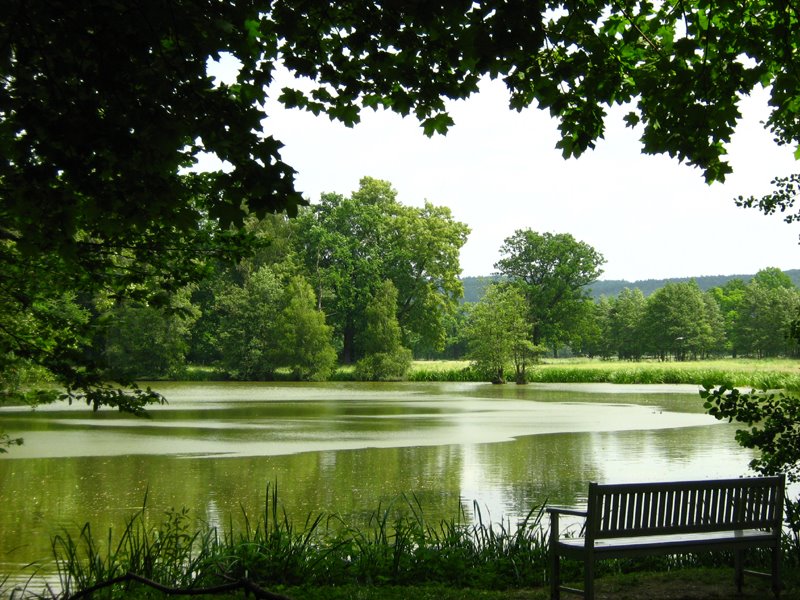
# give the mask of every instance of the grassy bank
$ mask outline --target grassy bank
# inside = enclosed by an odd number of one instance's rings
[[[287,518],[274,487],[267,490],[264,513],[257,522],[247,522],[242,531],[222,530],[207,526],[194,529],[188,511],[173,511],[156,520],[144,509],[132,516],[122,531],[106,532],[96,536],[88,523],[76,537],[65,533],[53,539],[53,553],[58,569],[57,583],[52,581],[50,597],[83,597],[108,600],[164,597],[164,591],[154,591],[153,583],[175,592],[188,589],[194,595],[214,587],[246,584],[250,593],[268,592],[295,599],[386,599],[415,598],[437,600],[462,599],[547,598],[547,533],[540,506],[518,523],[485,524],[476,505],[474,520],[461,513],[437,522],[429,522],[417,498],[402,497],[374,511],[367,527],[355,529],[333,514],[311,515],[299,526]],[[699,596],[688,594],[663,598],[729,597],[734,590],[731,557],[720,553],[702,556],[651,557],[640,560],[603,561],[597,568],[599,598],[659,598],[659,589],[717,591],[719,595]],[[784,559],[787,585],[785,598],[800,598],[797,549],[787,545]],[[565,581],[579,582],[582,573],[579,563],[565,562],[562,570]],[[748,579],[747,592],[760,593],[762,598],[766,588]],[[229,589],[221,597],[246,598],[245,589]],[[765,568],[756,554],[749,559],[750,566]],[[28,584],[28,593],[38,592],[35,577]],[[0,595],[12,592],[4,588],[0,576]]]
[[[275,488],[268,490],[263,518],[239,531],[221,532],[211,526],[191,531],[189,513],[179,510],[154,523],[145,509],[132,516],[123,531],[95,536],[87,524],[76,538],[66,534],[53,539],[53,549],[58,569],[57,587],[66,595],[103,599],[164,597],[163,591],[153,591],[148,581],[175,590],[191,590],[193,594],[214,587],[246,582],[251,592],[261,590],[295,599],[419,599],[443,600],[469,598],[491,600],[547,597],[547,538],[539,507],[518,523],[485,524],[476,506],[477,522],[468,522],[463,513],[436,523],[427,522],[422,505],[414,498],[403,498],[374,510],[368,527],[360,530],[347,525],[333,513],[311,516],[299,525],[290,522],[280,507]],[[727,598],[734,590],[730,556],[714,554],[703,556],[662,557],[601,562],[597,570],[600,598]],[[787,548],[784,563],[788,574],[785,598],[800,598],[797,551]],[[716,590],[718,595],[698,596],[690,594],[659,596],[658,590]],[[562,572],[566,581],[580,582],[581,566],[566,561]],[[756,580],[747,580],[748,599],[762,597],[766,588]],[[226,591],[221,598],[242,598],[245,590]],[[120,580],[135,572],[137,581]],[[750,565],[765,568],[754,556]],[[29,592],[36,592],[35,578],[29,585]]]
[[[532,383],[580,383],[725,385],[729,386],[778,389],[800,390],[800,361],[786,359],[757,360],[751,359],[724,359],[704,361],[671,362],[651,361],[630,362],[594,359],[549,359],[528,368],[528,380]],[[465,361],[415,361],[408,376],[410,381],[482,381],[486,379]]]
[[[646,360],[639,362],[578,358],[546,359],[527,368],[529,383],[606,383],[629,384],[707,384],[758,388],[800,390],[800,361],[789,359],[721,359],[683,362]],[[480,382],[489,380],[486,374],[474,368],[465,360],[414,360],[405,380],[419,382]],[[170,378],[143,378],[149,381],[165,380],[202,382],[227,380],[225,374],[212,367],[200,365],[188,365],[180,375]],[[18,387],[31,389],[31,394],[57,393],[49,377],[31,377]],[[332,375],[331,381],[356,381],[352,364],[339,367]],[[276,380],[291,381],[291,373],[278,371],[275,375]],[[508,377],[513,380],[513,367],[509,365],[506,371]],[[31,397],[28,403],[36,402],[36,398]]]
[[[529,383],[579,383],[723,385],[741,387],[800,390],[800,361],[788,359],[723,359],[679,362],[673,361],[623,361],[580,358],[582,359],[546,359],[527,368]],[[465,360],[441,360],[427,361],[413,361],[405,380],[417,382],[480,382],[489,380],[486,374],[474,368]],[[201,382],[226,380],[226,376],[212,367],[191,364],[176,380]],[[339,367],[331,376],[331,381],[355,381],[353,365]],[[291,373],[278,371],[275,375],[277,380],[291,381]],[[509,378],[513,378],[513,369],[510,365],[506,371]]]
[[[691,568],[664,572],[643,572],[609,575],[596,581],[596,599],[601,600],[717,600],[732,598],[739,600],[762,600],[773,597],[767,580],[747,579],[741,595],[735,593],[731,568]],[[374,586],[349,584],[340,586],[290,586],[277,588],[272,591],[292,600],[549,600],[549,589],[544,587],[501,590],[486,590],[471,588],[455,588],[439,585],[395,586]],[[243,600],[254,596],[239,592],[222,595],[169,595],[179,600]],[[784,579],[785,588],[781,596],[785,600],[800,600],[800,591],[795,573],[788,573]],[[130,600],[161,600],[167,596],[138,587],[129,588],[126,598]],[[577,597],[563,594],[564,598]]]

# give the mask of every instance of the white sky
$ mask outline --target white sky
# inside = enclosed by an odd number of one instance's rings
[[[450,113],[456,124],[446,136],[426,137],[414,117],[404,119],[392,113],[364,111],[361,123],[352,129],[306,112],[284,109],[272,101],[266,107],[265,131],[283,142],[282,159],[297,170],[297,190],[314,203],[323,191],[350,195],[364,175],[391,181],[403,204],[421,206],[424,200],[450,207],[455,218],[469,225],[472,231],[461,253],[463,276],[492,274],[502,241],[518,229],[529,228],[539,232],[568,233],[593,247],[607,258],[601,278],[634,280],[709,275],[752,274],[765,267],[800,268],[799,227],[784,223],[779,215],[765,216],[756,210],[735,207],[733,197],[767,194],[773,176],[790,174],[799,168],[790,147],[778,147],[760,123],[766,116],[766,95],[743,102],[744,118],[728,150],[733,172],[724,184],[705,185],[701,171],[663,156],[642,156],[636,131],[623,127],[622,112],[608,119],[606,137],[579,159],[564,160],[555,145],[558,139],[555,121],[546,112],[533,108],[519,113],[508,108],[508,97],[502,82],[485,81],[480,93],[468,100],[452,103]]]

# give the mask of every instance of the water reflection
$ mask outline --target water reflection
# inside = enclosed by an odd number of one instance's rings
[[[366,521],[371,511],[403,494],[414,494],[432,519],[452,516],[461,507],[470,518],[475,500],[485,516],[516,519],[542,503],[572,504],[582,501],[589,481],[623,481],[737,476],[746,473],[750,454],[735,445],[732,428],[704,415],[695,388],[664,386],[642,388],[600,386],[496,386],[472,384],[336,385],[175,385],[165,386],[171,404],[153,411],[151,420],[133,419],[109,411],[94,414],[74,407],[51,407],[35,412],[0,410],[2,429],[26,438],[26,445],[0,459],[0,541],[5,565],[49,558],[49,537],[65,528],[74,531],[89,520],[97,533],[119,525],[146,501],[154,517],[171,508],[188,507],[198,520],[215,525],[240,522],[243,510],[255,521],[263,514],[266,485],[278,482],[280,499],[296,522],[318,512],[338,513],[351,522]]]

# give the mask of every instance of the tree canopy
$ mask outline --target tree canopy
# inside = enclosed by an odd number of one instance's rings
[[[518,230],[504,242],[500,249],[502,258],[494,265],[498,272],[520,287],[528,303],[529,317],[532,327],[531,338],[534,344],[549,344],[556,347],[568,339],[579,323],[588,294],[585,287],[596,280],[602,272],[601,266],[605,263],[604,257],[587,243],[577,240],[570,234],[539,233],[528,229]]]
[[[528,313],[526,299],[516,286],[498,283],[488,287],[486,293],[477,304],[471,307],[466,320],[464,333],[468,343],[468,355],[478,369],[488,374],[493,382],[502,384],[505,380],[505,366],[511,362],[515,364],[516,383],[525,383],[525,368],[533,353],[534,348],[530,341],[530,328],[527,321]]]
[[[397,305],[396,312],[405,345],[441,350],[444,343],[446,318],[454,313],[461,294],[459,252],[469,232],[468,226],[454,219],[449,208],[435,206],[427,201],[422,208],[406,206],[397,201],[397,193],[387,181],[364,177],[349,199],[337,194],[324,194],[318,203],[302,211],[295,222],[295,241],[312,283],[317,290],[320,303],[342,341],[344,362],[352,362],[365,353],[364,345],[358,343],[357,335],[366,325],[366,308],[371,298],[387,279],[393,283]]]
[[[262,111],[277,63],[311,82],[310,88],[286,87],[279,100],[353,125],[365,107],[415,115],[426,134],[444,133],[452,123],[444,101],[473,95],[482,76],[504,78],[513,109],[536,105],[559,119],[563,156],[578,156],[604,135],[606,108],[619,103],[630,105],[627,123],[643,125],[642,151],[664,153],[701,168],[709,181],[722,180],[731,169],[724,160],[725,148],[740,116],[738,100],[758,86],[770,86],[771,112],[766,124],[781,145],[800,141],[800,11],[795,3],[770,1],[592,2],[465,0],[306,3],[293,0],[185,0],[120,3],[109,0],[6,0],[0,6],[0,315],[5,325],[0,332],[3,364],[21,357],[49,367],[73,388],[98,383],[85,349],[91,336],[79,301],[100,291],[165,306],[168,294],[201,277],[205,257],[242,255],[252,247],[252,237],[239,227],[247,216],[285,210],[292,215],[303,202]],[[207,74],[206,62],[226,52],[241,64],[234,83],[217,83]],[[203,151],[218,155],[228,166],[202,175],[186,171]],[[763,204],[762,210],[785,210],[795,192]],[[79,308],[61,314],[55,304]]]

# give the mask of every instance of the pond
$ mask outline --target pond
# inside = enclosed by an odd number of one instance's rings
[[[633,481],[730,477],[746,474],[752,454],[736,445],[733,427],[705,415],[695,386],[533,385],[526,386],[462,383],[355,384],[159,383],[155,387],[166,395],[170,404],[153,408],[149,418],[130,417],[111,410],[92,411],[83,405],[0,409],[0,430],[25,438],[25,444],[0,457],[0,573],[12,573],[30,561],[49,561],[51,536],[65,529],[74,532],[88,520],[101,538],[109,527],[119,528],[146,500],[149,513],[159,516],[168,509],[188,508],[197,521],[224,526],[241,522],[243,512],[255,521],[263,513],[267,485],[277,485],[281,502],[297,524],[310,514],[337,513],[354,525],[365,521],[370,513],[405,494],[416,496],[429,518],[449,518],[461,510],[471,519],[476,505],[485,519],[514,521],[544,503],[573,505],[585,499],[588,481]]]

